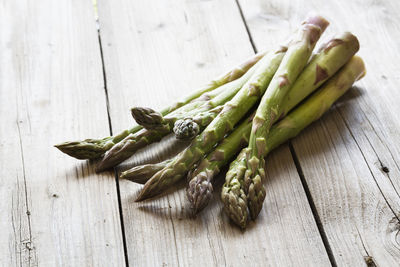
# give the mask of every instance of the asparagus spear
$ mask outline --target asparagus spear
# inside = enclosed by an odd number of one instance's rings
[[[302,130],[314,121],[318,119],[331,107],[333,103],[349,89],[354,82],[362,78],[365,74],[365,67],[362,59],[355,55],[341,70],[330,79],[322,87],[303,103],[292,111],[282,120],[272,127],[266,139],[265,150],[265,156],[277,146],[294,137]],[[227,174],[225,183],[222,189],[221,196],[227,215],[240,227],[245,228],[247,222],[248,212],[244,207],[244,203],[248,203],[248,195],[244,195],[244,171],[238,171],[236,170],[246,168],[246,163],[244,155],[248,154],[246,147],[231,164],[230,169]]]
[[[136,166],[128,170],[123,172],[120,174],[120,178],[129,180],[133,182],[141,184],[145,184],[152,176],[160,170],[164,168],[172,159],[169,159],[158,163],[150,164],[146,164],[138,166]]]
[[[265,189],[261,183],[265,176],[264,161],[266,138],[272,125],[279,117],[282,104],[293,83],[306,65],[308,60],[317,41],[329,23],[322,17],[317,16],[310,17],[303,23],[303,27],[298,31],[298,35],[289,46],[288,50],[262,99],[254,117],[249,142],[249,149],[246,158],[247,169],[245,173],[245,191],[248,197],[248,205],[251,217],[255,219],[261,209],[263,201],[265,197]]]
[[[107,137],[100,139],[87,139],[80,141],[65,142],[60,144],[55,145],[56,148],[72,157],[79,159],[95,159],[100,157],[114,145],[118,143],[130,134],[134,134],[142,129],[141,125],[136,125],[133,127],[123,131],[116,135]],[[189,103],[198,98],[202,98],[203,95],[220,87],[223,85],[238,79],[241,77],[254,65],[263,57],[265,53],[259,53],[220,76],[214,79],[204,86],[194,92],[180,101],[164,109],[160,113],[164,116]]]
[[[280,47],[277,51],[268,53],[257,65],[259,65],[255,71],[254,75],[249,80],[231,100],[225,104],[223,109],[213,121],[209,124],[205,130],[192,141],[191,145],[182,152],[170,163],[166,167],[155,174],[145,185],[138,197],[137,202],[153,196],[159,193],[166,187],[181,179],[194,164],[213,148],[215,144],[223,138],[226,133],[232,130],[235,125],[256,102],[260,99],[282,59],[286,51],[287,47]]]
[[[196,122],[207,125],[216,115],[219,111],[219,106],[220,106],[230,100],[250,78],[257,68],[259,63],[257,63],[252,67],[240,78],[222,86],[216,90],[221,90],[221,92],[213,98],[206,101],[199,106],[196,106],[197,102],[190,103],[169,114],[164,118],[162,119],[162,123],[167,123],[159,126],[154,129],[150,130],[143,129],[134,134],[130,134],[120,142],[114,145],[111,149],[107,151],[102,159],[98,164],[95,170],[99,172],[110,168],[120,163],[128,158],[139,149],[149,144],[160,140],[173,130],[173,124],[176,120],[190,116],[196,117]]]
[[[359,44],[357,38],[350,33],[346,32],[335,37],[322,47],[318,53],[302,72],[296,80],[283,102],[282,113],[279,117],[284,117],[289,111],[330,77],[354,55],[359,50]],[[247,141],[250,135],[251,125],[251,121],[245,121],[238,128],[219,144],[217,148],[204,159],[199,164],[196,170],[189,178],[189,182],[187,190],[187,196],[195,211],[198,212],[206,206],[211,198],[213,189],[212,184],[214,177],[218,174],[220,169],[245,145],[247,146]]]

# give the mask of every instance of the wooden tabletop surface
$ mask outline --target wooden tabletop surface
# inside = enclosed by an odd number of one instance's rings
[[[334,1],[244,0],[98,0],[97,9],[91,0],[0,0],[0,266],[331,266],[399,266],[400,256],[400,0],[338,0]],[[133,202],[141,186],[124,180],[117,182],[114,172],[95,174],[93,165],[84,161],[78,161],[59,152],[53,145],[62,141],[107,136],[129,127],[132,123],[129,110],[132,105],[148,106],[158,109],[177,99],[258,51],[265,50],[286,39],[311,10],[328,18],[331,23],[321,42],[342,31],[350,31],[357,35],[361,44],[360,53],[366,63],[367,76],[353,88],[323,117],[290,142],[275,150],[267,159],[266,199],[259,218],[243,232],[233,225],[222,211],[218,189],[211,205],[195,218],[191,215],[183,187],[151,202],[139,203]],[[136,160],[159,157],[153,148],[139,153]]]

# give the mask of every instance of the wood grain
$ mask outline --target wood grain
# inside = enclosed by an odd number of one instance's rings
[[[398,64],[400,60],[400,2],[395,0],[311,1],[269,0],[184,0],[162,1],[99,0],[100,46],[95,23],[92,1],[2,0],[0,6],[0,247],[0,266],[125,266],[125,260],[119,208],[122,208],[129,266],[301,266],[398,266],[400,258],[400,104]],[[122,207],[118,206],[118,195],[113,173],[93,174],[93,164],[77,161],[62,154],[51,146],[61,141],[109,135],[108,112],[114,134],[132,125],[129,109],[132,105],[148,106],[159,109],[254,53],[253,47],[260,51],[275,46],[278,41],[285,40],[309,11],[319,12],[332,22],[322,40],[327,40],[336,32],[350,30],[359,37],[361,45],[360,54],[366,62],[368,73],[331,111],[292,141],[292,153],[285,144],[268,157],[266,188],[267,197],[258,220],[242,232],[229,222],[222,209],[219,199],[221,180],[215,187],[214,202],[196,218],[189,210],[183,184],[178,185],[179,190],[150,202],[133,203],[141,186],[125,181],[119,181]],[[131,159],[133,163],[158,159],[173,151],[170,141],[167,146],[158,145],[142,150]],[[102,66],[107,74],[104,81]]]
[[[0,1],[0,122],[0,214],[0,266],[101,266],[105,262],[111,262],[117,266],[125,265],[115,182],[113,175],[94,175],[92,166],[68,157],[55,149],[53,145],[64,140],[109,134],[100,53],[92,6],[90,1]]]
[[[195,218],[191,215],[182,183],[179,191],[145,203],[133,203],[140,186],[124,181],[120,181],[121,195],[129,261],[131,265],[144,266],[281,266],[307,266],[314,264],[327,267],[330,263],[294,164],[287,147],[283,147],[270,157],[271,167],[268,171],[268,197],[266,201],[268,209],[263,210],[258,222],[253,224],[243,233],[230,223],[224,214],[219,199],[220,186],[215,191],[215,200],[210,207]],[[99,17],[112,125],[116,132],[125,128],[131,123],[129,107],[133,105],[143,105],[159,108],[205,82],[231,65],[239,62],[254,53],[236,4],[232,1],[163,1],[159,0],[147,1],[115,0],[111,5],[109,1],[99,1]],[[154,156],[152,150],[142,150],[137,157],[141,159]]]
[[[248,0],[240,2],[252,37],[257,47],[270,45],[272,41],[265,33],[270,27],[278,36],[289,32],[287,27],[299,22],[310,11],[317,11],[330,19],[331,25],[325,35],[325,40],[337,32],[349,30],[358,36],[361,44],[360,54],[366,62],[368,74],[334,109],[293,141],[293,145],[306,181],[336,262],[339,266],[363,266],[367,261],[373,262],[379,266],[397,266],[400,258],[399,220],[400,202],[399,192],[400,176],[399,170],[400,132],[399,114],[398,65],[400,54],[397,48],[400,44],[399,18],[400,3],[395,1],[269,1]]]

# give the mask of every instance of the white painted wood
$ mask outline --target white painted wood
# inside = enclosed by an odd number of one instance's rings
[[[244,233],[229,222],[223,211],[219,198],[220,187],[215,188],[215,201],[196,218],[191,215],[182,184],[179,191],[148,202],[138,204],[134,201],[141,186],[125,181],[120,181],[121,194],[128,253],[130,265],[141,266],[309,266],[328,266],[330,263],[288,148],[284,147],[273,154],[269,160],[271,166],[268,170],[268,194],[265,207],[256,223],[252,223]],[[212,78],[230,66],[248,57],[253,51],[235,1],[185,1],[181,0],[169,1],[154,0],[150,1],[105,0],[99,2],[99,18],[106,72],[112,124],[115,133],[133,123],[129,113],[129,106],[138,105],[159,108]],[[142,150],[138,160],[156,155],[151,151]]]
[[[368,257],[379,266],[398,266],[400,259],[400,217],[400,171],[399,167],[400,143],[400,105],[398,63],[400,59],[398,48],[400,44],[399,18],[400,1],[316,1],[269,1],[249,0],[240,2],[248,25],[256,46],[271,45],[274,40],[265,33],[270,30],[277,35],[283,36],[289,32],[288,27],[297,23],[311,11],[318,12],[327,17],[331,22],[324,39],[330,38],[336,32],[349,30],[358,36],[361,44],[360,54],[366,63],[367,75],[336,107],[329,115],[325,116],[293,141],[294,148],[299,160],[307,183],[336,261],[339,266],[361,266],[365,264]],[[389,173],[383,172],[383,167],[388,167]]]
[[[109,134],[99,46],[91,1],[51,1],[47,0],[29,1],[20,0],[16,1],[1,1],[0,8],[0,196],[0,266],[103,266],[107,262],[119,267],[125,265],[114,175],[95,175],[91,166],[84,162],[79,162],[59,152],[53,145],[62,141]]]

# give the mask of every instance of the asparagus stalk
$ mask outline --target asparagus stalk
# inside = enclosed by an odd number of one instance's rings
[[[198,161],[206,154],[213,149],[216,143],[220,141],[226,133],[232,130],[235,125],[244,115],[261,97],[269,83],[272,77],[279,65],[286,51],[287,47],[280,47],[277,51],[268,53],[257,65],[259,65],[255,71],[254,75],[249,80],[231,100],[225,104],[223,109],[218,115],[207,127],[204,131],[193,140],[190,146],[183,151],[170,163],[166,167],[155,174],[145,185],[138,197],[137,202],[153,196],[159,193],[165,188],[181,179],[194,164]]]
[[[352,57],[359,50],[359,44],[357,38],[350,33],[346,32],[335,37],[322,47],[319,52],[306,67],[298,77],[284,100],[280,117],[284,117],[289,111],[330,77]],[[204,159],[199,164],[195,172],[190,176],[187,191],[188,198],[192,205],[193,209],[197,212],[204,208],[208,203],[212,196],[212,184],[214,177],[218,174],[220,169],[244,146],[247,146],[251,128],[251,121],[245,121],[238,128],[219,144],[217,148]]]
[[[170,159],[157,163],[151,164],[147,164],[136,166],[128,170],[123,172],[120,174],[120,178],[129,180],[133,182],[141,184],[145,184],[152,176],[160,170],[164,168],[172,159]]]
[[[131,134],[135,134],[143,128],[139,125],[136,125],[131,128],[123,131],[116,135],[98,139],[86,139],[81,141],[63,142],[54,146],[64,153],[72,157],[79,159],[94,159],[99,158],[107,151],[116,144],[123,140],[126,137]],[[259,53],[248,59],[244,62],[214,79],[204,86],[194,92],[180,101],[162,110],[160,113],[164,116],[186,105],[199,97],[201,99],[203,95],[220,87],[225,84],[229,83],[240,78],[254,65],[263,57],[265,53]]]
[[[362,78],[365,74],[365,67],[362,59],[355,55],[341,70],[330,79],[322,87],[303,103],[292,111],[282,120],[272,127],[266,139],[265,150],[265,155],[279,145],[296,136],[307,126],[318,119],[331,107],[333,103],[349,89],[354,82]],[[225,210],[229,217],[238,225],[242,228],[246,228],[248,212],[244,207],[244,203],[248,203],[248,195],[244,194],[244,171],[237,171],[246,168],[246,158],[244,155],[249,154],[246,147],[231,164],[230,168],[226,176],[226,180],[221,193],[221,198],[224,204]]]
[[[322,17],[317,16],[310,17],[303,23],[303,27],[298,31],[298,35],[289,46],[288,51],[282,61],[282,63],[273,78],[267,90],[262,99],[254,117],[249,142],[249,149],[246,158],[247,169],[245,173],[245,191],[248,197],[248,204],[251,216],[254,220],[261,209],[265,196],[265,189],[262,184],[265,174],[265,164],[264,160],[266,139],[273,124],[279,117],[282,104],[293,83],[306,65],[308,60],[317,41],[329,23]]]

